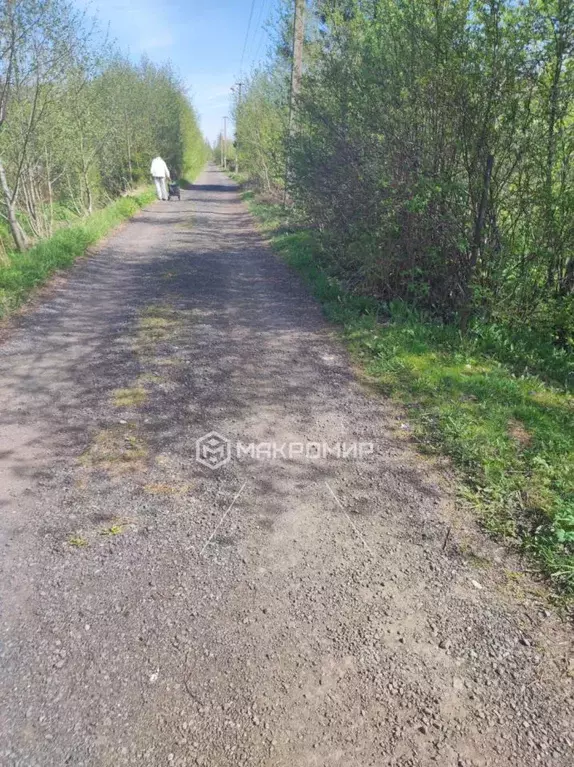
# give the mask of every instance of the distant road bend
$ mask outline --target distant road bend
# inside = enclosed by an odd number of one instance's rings
[[[234,184],[210,165],[180,202],[154,203],[109,238],[90,258],[81,261],[8,329],[0,349],[0,521],[1,571],[0,765],[33,767],[149,765],[283,767],[493,767],[572,766],[572,667],[567,668],[568,633],[524,585],[506,576],[505,554],[483,538],[455,506],[439,469],[413,451],[395,407],[357,381],[345,352],[298,279],[262,242]]]

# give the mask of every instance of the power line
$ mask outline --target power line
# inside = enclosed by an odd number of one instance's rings
[[[254,29],[255,31],[252,40],[254,45],[250,46],[252,55],[254,49],[256,54],[249,56],[250,63],[252,66],[256,59],[262,44],[266,37],[265,25],[267,22],[267,15],[264,14],[268,4],[268,0],[262,0],[257,20]],[[256,49],[255,49],[255,45],[259,39],[259,42]],[[263,33],[260,35],[257,33]]]
[[[223,136],[223,167],[225,171],[227,164],[227,124],[228,116],[224,116],[223,119],[224,123]]]
[[[252,58],[251,62],[252,64],[256,62],[260,51],[263,44],[268,38],[267,32],[264,27],[262,31],[263,33],[259,39],[259,43],[254,56]]]
[[[243,47],[240,66],[240,74],[243,69],[243,63],[251,26],[255,4],[256,0],[252,0],[251,5],[249,17],[248,25]]]

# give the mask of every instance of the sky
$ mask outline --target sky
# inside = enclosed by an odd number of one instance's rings
[[[269,42],[266,25],[279,0],[155,0],[74,0],[79,7],[87,7],[90,15],[96,15],[103,27],[109,29],[110,36],[116,39],[121,49],[137,61],[145,53],[155,62],[171,61],[187,86],[190,97],[199,114],[203,134],[213,143],[222,129],[224,115],[229,115],[231,106],[230,89],[240,78],[240,71],[249,72],[254,63],[264,58]]]

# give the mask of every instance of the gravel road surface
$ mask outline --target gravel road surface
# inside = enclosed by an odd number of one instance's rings
[[[150,765],[303,767],[422,766],[459,767],[573,765],[574,711],[570,633],[504,551],[485,539],[453,501],[444,470],[414,452],[402,413],[356,379],[346,354],[299,281],[264,245],[233,184],[210,166],[180,201],[150,205],[62,278],[5,330],[0,352],[0,549],[1,553],[0,764],[25,767]]]

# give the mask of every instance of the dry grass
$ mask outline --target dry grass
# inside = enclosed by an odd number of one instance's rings
[[[144,491],[149,494],[154,495],[184,495],[191,489],[191,485],[187,483],[173,484],[159,482],[157,483],[149,483],[144,486]]]
[[[106,470],[112,473],[122,473],[140,471],[144,469],[149,450],[145,440],[136,434],[134,426],[126,425],[118,425],[102,429],[95,437],[92,443],[80,458],[80,462],[85,468]]]
[[[138,407],[144,404],[148,397],[148,393],[142,386],[137,386],[135,387],[115,390],[113,394],[113,402],[114,406],[119,408]]]

